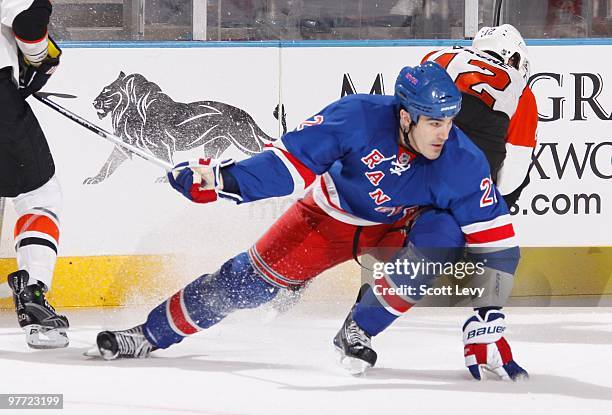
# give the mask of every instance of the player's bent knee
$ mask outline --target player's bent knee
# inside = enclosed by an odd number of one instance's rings
[[[60,185],[56,175],[54,175],[45,184],[38,188],[29,192],[18,195],[13,201],[16,212],[21,216],[34,209],[41,209],[50,213],[57,218],[59,216],[62,204],[62,193]]]
[[[421,254],[424,257],[431,261],[446,262],[452,262],[457,260],[461,255],[465,242],[463,234],[459,225],[453,217],[447,212],[442,210],[434,209],[425,212],[419,216],[412,227],[408,236],[408,243],[415,247]]]
[[[460,226],[455,219],[449,212],[437,209],[432,209],[421,214],[417,219],[411,229],[408,238],[415,246],[432,247],[462,247],[465,242],[463,234]]]

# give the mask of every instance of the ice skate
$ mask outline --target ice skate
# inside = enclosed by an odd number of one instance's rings
[[[374,366],[378,356],[371,346],[371,336],[359,327],[352,317],[353,311],[352,309],[333,341],[336,348],[341,355],[340,362],[351,374],[356,375],[363,374],[369,368]]]
[[[144,337],[142,324],[126,330],[114,331],[104,331],[99,333],[96,341],[101,357],[106,360],[113,360],[120,357],[129,358],[144,358],[148,357],[150,353],[157,349]]]
[[[28,285],[29,275],[26,270],[19,270],[8,275],[8,283],[13,292],[13,297],[19,324],[26,334],[26,341],[29,347],[36,349],[50,349],[68,347],[69,340],[66,332],[69,326],[68,320],[65,316],[57,314],[55,310],[47,301],[45,297],[45,286],[39,283]]]

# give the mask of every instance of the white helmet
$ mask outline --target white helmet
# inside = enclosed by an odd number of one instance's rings
[[[530,66],[526,44],[518,30],[513,26],[509,24],[505,24],[495,27],[484,27],[479,30],[472,42],[472,46],[482,51],[491,51],[498,55],[504,63],[516,68],[526,81],[529,77],[530,73]],[[510,63],[512,57],[512,65]]]

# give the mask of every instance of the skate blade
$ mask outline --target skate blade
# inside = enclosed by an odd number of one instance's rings
[[[84,352],[83,351],[83,356],[88,357],[98,358],[102,358],[102,356],[97,346],[92,346],[92,347]]]
[[[339,362],[342,367],[346,370],[353,376],[364,376],[367,370],[372,367],[372,365],[360,359],[344,355],[342,351],[336,348],[340,358]]]
[[[99,353],[102,358],[103,359],[107,361],[113,360],[117,359],[118,355],[118,353],[114,353],[110,350],[101,348],[98,348]]]
[[[64,348],[69,345],[69,340],[65,328],[49,328],[38,325],[29,325],[23,328],[26,335],[26,341],[29,347],[35,349],[51,349]]]
[[[118,357],[117,356],[112,354],[113,353],[107,350],[104,350],[104,354],[98,346],[92,346],[92,347],[84,352],[83,351],[83,356],[97,359],[110,360],[114,360]]]

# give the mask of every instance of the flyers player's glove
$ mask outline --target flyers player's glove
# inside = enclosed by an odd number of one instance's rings
[[[234,163],[233,159],[219,162],[215,161],[210,158],[205,158],[194,161],[178,163],[172,170],[168,172],[168,177],[170,185],[190,200],[197,203],[208,203],[216,201],[220,197],[228,198],[236,201],[240,201],[238,196],[223,191],[223,181],[220,173],[221,169]]]
[[[487,372],[493,373],[498,377],[504,380],[518,380],[522,378],[528,378],[528,373],[514,361],[510,346],[503,336],[506,326],[503,313],[498,310],[489,310],[486,314],[484,319],[477,313],[466,321],[463,328],[464,351],[465,363],[472,376],[477,380],[481,380]]]
[[[43,88],[60,63],[60,58],[62,51],[52,39],[48,36],[48,47],[47,56],[39,62],[33,63],[28,60],[27,56],[21,53],[19,61],[20,66],[19,75],[19,87],[20,93],[24,99]]]

